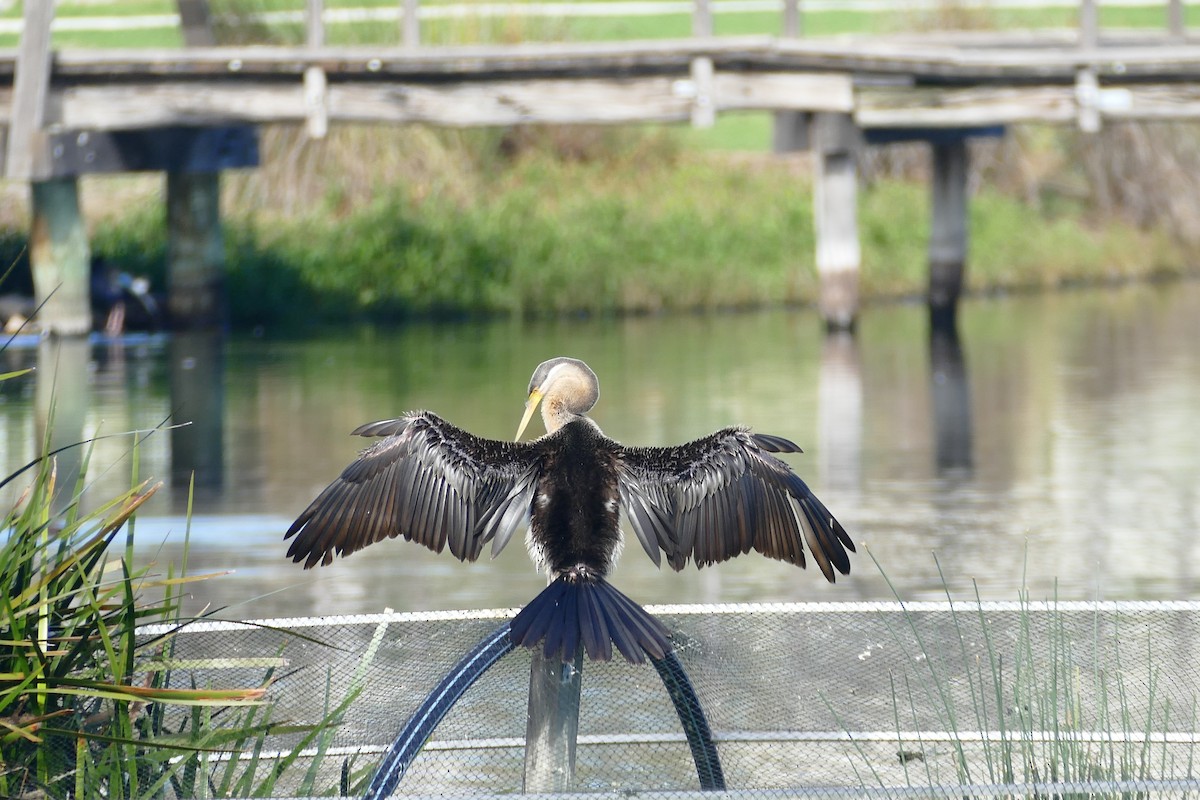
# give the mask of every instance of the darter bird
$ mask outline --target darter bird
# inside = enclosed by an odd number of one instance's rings
[[[489,542],[493,558],[528,520],[527,548],[539,569],[547,572],[551,583],[513,618],[509,632],[515,644],[542,649],[546,657],[572,661],[580,645],[593,660],[610,660],[614,647],[630,662],[664,658],[672,646],[666,626],[606,581],[622,547],[621,513],[648,556],[659,566],[663,557],[678,572],[691,560],[700,568],[755,550],[766,556],[805,567],[804,544],[828,582],[850,571],[848,553],[856,548],[845,530],[788,465],[771,454],[802,452],[791,440],[732,426],[695,441],[673,447],[628,447],[606,436],[587,415],[600,396],[597,375],[581,360],[559,356],[539,364],[530,381],[525,411],[514,443],[476,437],[426,410],[363,425],[352,434],[383,439],[364,450],[290,526],[288,556],[308,569],[387,538],[403,537],[440,553],[446,546],[461,561],[475,561]],[[547,434],[527,443],[519,440],[540,403]]]

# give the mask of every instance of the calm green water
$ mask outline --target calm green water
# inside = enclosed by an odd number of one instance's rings
[[[329,567],[306,572],[284,559],[283,530],[364,443],[346,434],[360,423],[426,407],[481,435],[510,439],[519,420],[529,375],[540,360],[563,353],[585,359],[601,377],[602,396],[594,416],[609,435],[634,444],[673,444],[737,422],[792,438],[807,452],[790,460],[861,545],[852,576],[830,586],[813,573],[751,555],[705,571],[658,572],[635,544],[627,548],[614,582],[641,603],[890,599],[881,568],[906,600],[944,597],[943,577],[957,598],[1015,599],[1024,584],[1035,598],[1188,598],[1197,595],[1200,565],[1200,283],[971,301],[963,307],[960,344],[928,341],[923,307],[868,308],[856,340],[824,338],[816,316],[806,312],[521,324],[505,323],[340,332],[302,340],[241,336],[225,342],[183,337],[116,346],[54,345],[7,350],[0,371],[37,363],[38,376],[0,385],[0,459],[6,473],[35,456],[51,386],[58,380],[57,440],[151,426],[172,415],[195,426],[150,437],[138,450],[139,473],[168,481],[137,522],[138,556],[162,564],[181,555],[188,497],[179,475],[196,468],[199,482],[191,525],[190,570],[234,572],[197,586],[192,603],[232,606],[226,616],[253,617],[521,605],[543,585],[517,540],[496,560],[467,566],[404,542],[385,542]],[[122,437],[97,444],[86,478],[96,502],[130,485],[130,440]]]

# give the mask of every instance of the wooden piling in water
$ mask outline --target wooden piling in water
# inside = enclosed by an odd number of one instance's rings
[[[166,190],[168,239],[167,256],[167,304],[172,327],[179,329],[199,329],[225,326],[227,319],[224,285],[224,247],[220,216],[220,171],[192,171],[178,169],[167,171]],[[188,46],[215,46],[207,0],[176,0],[184,26],[185,40]],[[309,130],[318,129],[324,121],[319,112],[309,117]],[[323,27],[314,19],[310,24],[319,26],[316,33],[310,28],[308,36],[323,35]]]
[[[8,134],[5,168],[8,178],[30,181],[32,223],[29,247],[36,302],[39,306],[37,322],[41,330],[58,335],[86,334],[91,328],[89,293],[90,256],[86,232],[79,205],[77,181],[74,177],[45,179],[48,172],[45,162],[46,136],[44,128],[51,67],[50,28],[54,14],[54,0],[26,4],[24,10],[24,28],[15,68],[12,119]]]
[[[219,209],[220,175],[216,172],[169,172],[167,176],[168,272],[168,305],[172,326],[181,329],[191,329],[223,326],[226,320],[224,289],[224,248]]]
[[[968,241],[968,186],[969,154],[966,138],[932,142],[932,174],[931,178],[932,214],[928,251],[929,265],[928,301],[931,322],[934,328],[953,328],[958,300],[961,294]]]
[[[29,247],[36,302],[41,305],[36,317],[40,330],[58,335],[84,335],[91,330],[90,285],[90,252],[85,225],[79,206],[77,181],[74,177],[31,182],[31,201],[32,221]]]
[[[820,281],[819,310],[829,330],[853,330],[858,311],[861,252],[857,221],[857,154],[859,134],[851,116],[847,114],[819,113],[813,116],[811,133],[814,163],[814,215],[816,242],[816,263]]]

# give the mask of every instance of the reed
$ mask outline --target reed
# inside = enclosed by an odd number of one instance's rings
[[[219,753],[257,753],[268,735],[284,730],[303,735],[296,752],[328,735],[357,691],[329,705],[329,713],[318,724],[288,727],[271,719],[274,666],[264,669],[257,684],[226,687],[189,683],[187,667],[174,659],[175,638],[192,622],[182,614],[180,599],[189,584],[215,576],[188,574],[186,565],[136,566],[133,557],[135,513],[156,491],[158,484],[135,480],[135,487],[89,511],[81,503],[82,486],[60,486],[52,453],[0,482],[28,481],[28,486],[0,523],[0,715],[0,797],[143,798],[269,795],[297,758],[271,764],[236,756],[221,765],[214,760]],[[0,374],[0,380],[26,380],[25,371]],[[324,753],[307,761],[314,776]],[[224,667],[236,671],[240,659],[228,658]]]
[[[947,589],[949,623],[943,618],[936,623],[907,609],[888,628],[908,667],[891,674],[891,702],[902,785],[964,796],[1147,797],[1157,792],[1194,791],[1197,696],[1183,673],[1164,670],[1147,620],[1116,610],[1059,610],[1057,599],[1035,605],[1023,591],[1013,619],[988,616],[977,594],[973,602],[956,604]],[[894,788],[885,777],[896,775],[896,761],[886,772],[861,745],[853,744],[851,761],[865,790]],[[932,720],[939,731],[950,732],[949,740],[910,738],[922,729],[920,720]]]

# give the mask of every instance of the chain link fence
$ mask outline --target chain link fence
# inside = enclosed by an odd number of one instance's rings
[[[1199,793],[1196,703],[1200,674],[1200,604],[1194,603],[863,603],[652,607],[674,633],[678,656],[707,718],[727,790],[740,795],[903,796],[1165,795]],[[359,795],[402,726],[458,661],[512,615],[504,612],[426,613],[195,624],[177,633],[168,663],[175,686],[268,686],[269,724],[252,739],[226,743],[201,759],[211,795],[239,784],[239,776],[276,770],[275,795]],[[573,793],[616,794],[699,791],[698,765],[663,681],[651,664],[583,662]],[[522,792],[531,655],[519,648],[496,661],[445,715],[397,785],[397,796],[466,796]]]

